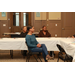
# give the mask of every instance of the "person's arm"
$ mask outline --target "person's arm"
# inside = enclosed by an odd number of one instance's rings
[[[36,39],[36,44],[40,44],[39,43]]]
[[[51,37],[51,35],[47,30],[48,37]]]
[[[38,36],[41,37],[41,31],[40,31]]]
[[[36,44],[40,44],[39,43],[36,39],[35,35],[34,35],[36,43]]]
[[[36,45],[37,45],[37,47],[39,47],[39,48],[41,47],[41,44],[39,44],[39,42],[35,39],[36,40]],[[35,35],[34,35],[35,36]],[[36,37],[35,38],[36,38]]]
[[[36,40],[37,47],[39,47],[40,49],[41,45],[42,44],[38,44],[40,43]]]
[[[37,45],[34,45],[30,43],[30,38],[28,37],[27,36],[26,40],[28,47],[37,47]]]

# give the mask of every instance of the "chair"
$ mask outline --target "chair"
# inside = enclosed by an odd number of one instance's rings
[[[25,42],[27,46],[28,49],[26,62],[27,62],[27,59],[29,63],[30,56],[33,56],[38,63],[38,59],[37,61],[38,57],[42,63],[41,57],[40,59],[39,55],[40,56],[39,52],[32,52],[29,48],[26,42]],[[37,58],[35,56],[33,55],[37,55]]]
[[[58,54],[58,58],[57,63],[59,60],[59,58],[63,60],[65,61],[63,62],[67,61],[68,63],[68,61],[72,62],[72,58],[73,59],[70,55],[66,54],[65,50],[58,44],[57,43],[57,47],[60,51]]]

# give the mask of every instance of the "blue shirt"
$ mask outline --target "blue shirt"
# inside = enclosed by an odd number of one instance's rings
[[[35,35],[31,34],[33,35],[28,35],[27,33],[26,37],[26,41],[28,46],[30,50],[33,50],[33,48],[37,47],[38,42],[37,41],[35,37]]]

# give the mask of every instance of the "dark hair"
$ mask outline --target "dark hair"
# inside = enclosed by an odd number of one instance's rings
[[[27,29],[28,33],[29,31],[33,26],[28,26]]]
[[[75,33],[73,36],[75,37]]]
[[[45,26],[45,25],[41,27],[43,28],[47,26]]]
[[[23,30],[24,27],[28,27],[27,26],[23,26],[21,29]]]

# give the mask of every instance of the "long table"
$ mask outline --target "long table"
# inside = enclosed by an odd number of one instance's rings
[[[65,38],[67,39],[62,39],[60,40],[60,44],[64,49],[67,54],[73,57],[73,62],[75,62],[75,38]]]
[[[50,51],[59,51],[56,45],[56,44],[60,44],[65,50],[67,54],[71,55],[73,57],[73,61],[75,61],[75,39],[73,38],[61,38],[57,37],[59,38],[52,37],[50,38],[36,38],[39,43],[41,44],[45,44],[49,52]],[[28,50],[26,45],[25,42],[25,38],[0,38],[0,50],[11,50],[10,52],[12,56],[12,50],[24,50]]]
[[[25,38],[3,38],[1,39],[0,40],[0,50],[27,50],[27,47],[25,43]],[[55,38],[36,38],[39,43],[41,44],[45,44],[47,47],[48,51],[59,51],[57,47],[56,46],[57,43],[59,43],[59,39]]]
[[[20,36],[21,32],[16,32],[14,33],[3,33],[3,35],[10,35],[11,37],[12,38],[16,38],[14,37],[19,38],[22,36]],[[37,37],[39,33],[40,32],[34,32],[33,34]]]

